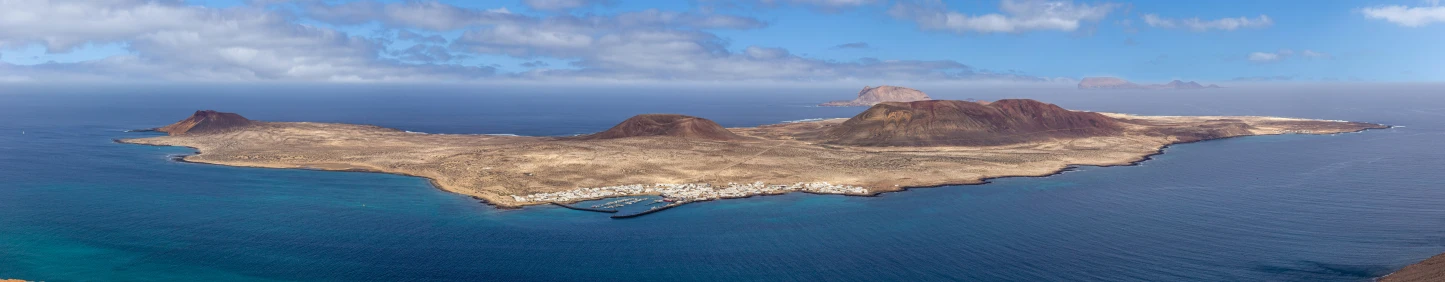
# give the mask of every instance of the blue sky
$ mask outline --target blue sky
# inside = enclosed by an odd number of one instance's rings
[[[58,1],[0,1],[0,81],[41,82],[104,80],[207,81],[534,81],[553,82],[712,81],[780,81],[817,84],[844,81],[1066,82],[1089,76],[1115,76],[1148,83],[1175,79],[1223,82],[1239,80],[1445,82],[1445,8],[1437,1],[1074,1],[701,0],[687,1],[573,0],[470,1]]]

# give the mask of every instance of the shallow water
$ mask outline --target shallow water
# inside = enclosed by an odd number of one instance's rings
[[[366,123],[420,132],[543,135],[565,135],[598,131],[636,113],[677,112],[711,118],[726,126],[748,126],[794,120],[851,116],[863,108],[817,108],[809,104],[848,97],[856,89],[768,91],[509,91],[491,93],[441,88],[374,87],[217,89],[179,87],[30,89],[0,91],[0,277],[55,281],[180,280],[203,281],[296,280],[784,280],[1219,280],[1366,281],[1445,249],[1445,149],[1438,146],[1445,131],[1445,86],[1238,88],[1213,91],[1077,91],[1070,89],[922,89],[941,99],[1030,97],[1078,109],[1146,114],[1271,115],[1378,122],[1405,127],[1329,136],[1260,136],[1177,145],[1140,166],[1088,167],[1050,177],[997,179],[988,184],[917,189],[875,197],[798,194],[696,203],[637,218],[616,221],[606,215],[547,206],[504,211],[432,187],[423,179],[383,174],[224,167],[172,162],[166,156],[191,153],[190,149],[116,144],[110,140],[147,135],[122,130],[167,124],[201,108],[235,112],[260,120]]]

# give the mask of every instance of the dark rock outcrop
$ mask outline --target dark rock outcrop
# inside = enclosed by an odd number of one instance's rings
[[[886,85],[877,87],[870,87],[866,86],[858,93],[858,97],[853,100],[832,101],[818,105],[821,106],[846,107],[855,106],[871,106],[883,102],[908,102],[926,100],[931,100],[931,98],[921,91],[905,87],[891,86]]]
[[[1188,81],[1174,80],[1166,84],[1137,84],[1119,78],[1111,77],[1085,77],[1077,85],[1078,89],[1192,89],[1219,88],[1219,86],[1212,84],[1205,86],[1193,81]]]
[[[876,105],[818,136],[826,144],[865,146],[974,146],[1003,145],[1059,138],[1071,138],[1120,134],[1124,128],[1114,119],[1097,113],[1066,110],[1055,105],[1027,99],[1005,99],[989,103],[949,100],[933,100],[902,103],[898,102],[889,102]]]
[[[201,110],[194,113],[191,117],[169,125],[155,129],[155,131],[163,132],[173,135],[205,134],[214,133],[225,132],[255,124],[256,122],[247,119],[238,114],[232,113],[219,112],[211,110]]]
[[[655,136],[665,136],[697,139],[727,141],[732,140],[745,140],[749,138],[738,135],[710,120],[697,117],[675,114],[642,114],[630,118],[607,130],[597,133],[569,138],[575,140],[592,140]]]

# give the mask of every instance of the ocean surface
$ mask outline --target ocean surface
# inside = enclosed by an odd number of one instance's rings
[[[1081,91],[1065,88],[921,88],[937,98],[964,99],[1034,98],[1075,109],[1143,114],[1192,115],[1266,115],[1376,122],[1402,127],[1348,134],[1247,137],[1177,145],[1139,166],[1087,167],[1048,177],[995,179],[990,184],[916,189],[874,197],[798,194],[696,203],[637,218],[616,220],[601,214],[548,206],[503,210],[436,189],[424,179],[386,174],[243,168],[173,162],[167,157],[192,153],[191,149],[117,144],[112,139],[154,135],[124,131],[173,123],[201,108],[235,112],[257,120],[364,123],[428,133],[567,135],[600,131],[636,113],[668,112],[704,116],[727,126],[748,126],[814,118],[850,117],[864,108],[811,108],[821,101],[852,98],[858,87],[827,89],[559,89],[545,90],[406,86],[262,87],[217,86],[9,87],[0,90],[0,278],[58,281],[249,281],[464,280],[509,281],[560,280],[644,281],[737,280],[1222,281],[1366,281],[1445,250],[1445,85],[1342,85],[1242,87],[1203,91]]]

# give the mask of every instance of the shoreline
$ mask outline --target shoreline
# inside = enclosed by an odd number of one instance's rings
[[[226,164],[187,160],[188,157],[200,155],[204,153],[199,149],[191,146],[150,144],[127,142],[126,139],[112,139],[113,143],[131,145],[137,145],[157,147],[180,147],[192,149],[193,153],[186,155],[169,157],[168,159],[175,162],[189,164],[207,165],[229,167],[286,170],[303,170],[323,172],[348,172],[361,173],[384,174],[425,179],[432,188],[450,194],[464,196],[478,201],[483,204],[502,210],[519,210],[526,206],[512,206],[497,204],[484,198],[459,191],[454,191],[446,189],[437,180],[430,177],[394,172],[388,172],[376,170],[356,169],[330,169],[308,168],[291,168]],[[543,205],[547,203],[539,203],[538,205]]]
[[[1441,253],[1424,259],[1397,269],[1386,275],[1374,278],[1374,281],[1385,282],[1406,282],[1429,281],[1438,281],[1445,280],[1445,253]]]
[[[798,192],[819,195],[835,195],[861,197],[879,197],[884,194],[908,191],[912,189],[990,184],[993,179],[1012,178],[1042,178],[1073,171],[1085,166],[1098,167],[1136,166],[1152,159],[1156,156],[1164,154],[1165,150],[1175,145],[1253,136],[1265,136],[1295,134],[1300,133],[1277,133],[1271,134],[1243,135],[1169,143],[1161,146],[1152,152],[1127,161],[1101,164],[1067,164],[1057,168],[1049,169],[1047,173],[988,176],[967,181],[914,185],[907,185],[885,188],[864,194],[840,193],[821,193],[810,191],[789,191],[781,193],[761,193],[735,197],[721,197],[702,200],[692,200],[677,204],[668,205],[667,209],[689,203],[722,200],[742,199],[754,197],[784,195]],[[295,169],[321,171],[375,173],[395,175],[427,179],[430,186],[441,191],[469,197],[489,206],[503,210],[518,210],[529,206],[550,204],[575,209],[567,204],[593,200],[640,195],[661,195],[657,193],[588,198],[562,202],[515,202],[511,204],[501,204],[464,191],[449,189],[437,180],[430,177],[399,172],[389,172],[372,169],[358,168],[333,169],[302,167],[282,167],[230,164],[193,160],[189,158],[205,154],[198,148],[189,146],[139,143],[128,141],[141,138],[131,139],[112,139],[113,143],[162,147],[184,147],[194,150],[191,154],[169,158],[174,161],[183,163],[271,169]],[[1352,131],[1347,131],[1327,134],[1357,133],[1375,129],[1390,129],[1397,126],[1382,125],[1382,128],[1364,128]],[[662,210],[658,209],[631,216],[625,218],[635,217]],[[1309,135],[1326,135],[1324,134],[1305,134]],[[586,211],[603,212],[590,210],[582,209]]]
[[[561,207],[574,210],[594,212],[605,213],[617,213],[620,211],[616,210],[600,209],[581,207],[565,204],[554,202],[550,203],[550,204]]]

